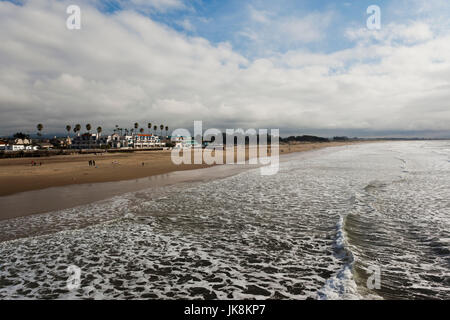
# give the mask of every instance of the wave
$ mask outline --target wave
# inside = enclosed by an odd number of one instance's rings
[[[317,298],[321,300],[326,300],[349,299],[353,300],[363,298],[359,295],[356,282],[354,281],[353,272],[354,255],[348,247],[345,232],[345,218],[339,215],[339,220],[336,225],[336,238],[334,247],[336,254],[344,263],[342,269],[334,276],[326,281],[325,285],[317,292]]]

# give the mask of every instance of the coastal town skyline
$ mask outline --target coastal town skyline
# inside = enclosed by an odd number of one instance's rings
[[[333,130],[305,129],[300,128],[290,130],[280,131],[280,136],[285,138],[295,136],[308,135],[319,136],[327,138],[338,137],[360,138],[367,139],[418,139],[450,139],[450,133],[444,130],[440,131],[430,131],[426,130],[418,131],[417,130],[403,131],[394,130],[382,132],[376,132],[355,130],[337,129]],[[67,124],[61,129],[53,129],[48,132],[44,131],[40,132],[36,127],[33,129],[28,127],[24,128],[14,128],[10,131],[0,136],[0,138],[10,138],[17,134],[23,134],[31,138],[46,138],[70,136],[80,134],[80,132],[87,133],[92,129],[87,130],[84,125],[78,124],[71,125]],[[124,133],[148,133],[156,135],[161,125],[157,126],[159,128],[144,126],[135,129],[135,123],[128,126],[116,125],[97,126],[91,130],[96,131],[100,128],[102,134],[112,134],[121,129]],[[245,130],[249,128],[233,128],[220,126],[216,129],[225,131],[227,129],[241,129]],[[77,125],[80,125],[78,132],[73,131]],[[164,125],[164,132],[169,130],[169,126]],[[182,127],[189,129],[193,124]],[[66,130],[69,125],[71,130]],[[170,129],[178,129],[170,127]]]

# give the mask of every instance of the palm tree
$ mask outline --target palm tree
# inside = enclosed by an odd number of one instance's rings
[[[97,137],[99,137],[102,131],[102,127],[100,126],[98,127],[97,128],[97,133],[98,133]]]
[[[154,130],[154,134],[156,134],[157,126],[158,125],[154,125],[153,130]]]
[[[160,126],[161,134],[162,137],[162,132],[164,128],[164,126],[162,123]]]
[[[136,122],[135,124],[134,122],[134,127],[136,130],[136,132],[139,126],[140,125]]]
[[[144,132],[144,128],[140,128],[140,130],[139,130],[141,134]]]
[[[68,133],[68,137],[70,137],[71,126],[69,124],[68,126],[67,124],[66,129]]]
[[[87,123],[89,124],[86,124],[86,128],[89,134],[91,129],[91,124]]]
[[[43,124],[39,123],[37,126],[38,134],[38,136],[41,136],[41,132],[43,129]]]
[[[75,131],[79,137],[79,133],[81,129],[81,125],[80,124],[76,124],[74,129],[74,133]]]
[[[166,133],[166,137],[168,137],[168,132],[169,128],[167,125],[165,128]]]
[[[149,134],[152,127],[152,124],[150,123],[149,122],[147,126],[149,130]]]

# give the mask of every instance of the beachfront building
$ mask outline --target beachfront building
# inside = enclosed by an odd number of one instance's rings
[[[32,145],[32,143],[31,139],[25,138],[24,139],[20,138],[16,138],[8,141],[4,140],[0,140],[0,151],[31,151],[39,149],[36,145]]]
[[[178,136],[177,136],[170,137],[171,141],[174,145],[174,148],[192,148],[198,146],[200,147],[201,146],[196,140],[191,137]]]
[[[111,147],[117,149],[128,149],[133,148],[133,143],[134,143],[132,135],[120,135],[119,133],[115,133],[109,137],[108,142]]]
[[[155,135],[149,134],[135,134],[134,136],[133,143],[133,147],[136,149],[154,148],[163,147],[165,146],[165,143],[161,141],[160,137]]]
[[[118,149],[124,147],[124,145],[123,136],[117,133],[113,133],[109,138],[109,145],[113,148]]]
[[[55,136],[54,138],[49,141],[55,148],[70,148],[70,147],[72,143],[72,139],[69,137],[62,137],[58,138]]]
[[[8,150],[15,151],[20,151],[25,150],[25,145],[21,144],[12,144],[8,146]]]
[[[1,140],[0,143],[0,151],[10,151],[14,152],[21,151],[29,152],[27,151],[45,150],[49,150],[55,148],[55,145],[48,140],[42,140],[33,142],[30,138],[15,138],[7,141]]]
[[[8,144],[4,150],[15,151],[28,151],[37,150],[37,146],[28,145],[20,144]]]
[[[0,149],[1,151],[6,150],[7,150],[8,144],[6,141],[0,141]]]
[[[161,141],[160,137],[150,134],[143,134],[123,135],[115,131],[115,133],[109,136],[100,136],[97,134],[90,134],[86,133],[76,137],[71,142],[71,148],[76,149],[97,149],[104,148],[107,146],[113,149],[135,149],[158,148],[165,147],[165,142]]]
[[[98,149],[106,147],[108,145],[110,137],[106,136],[101,136],[97,134],[94,134],[86,133],[79,136],[73,138],[71,142],[71,148],[74,149]]]
[[[182,136],[171,136],[170,139],[172,143],[174,146],[174,148],[182,148],[184,137]]]
[[[42,143],[38,143],[38,148],[42,150],[48,150],[53,149],[54,145],[48,142],[40,142]],[[37,147],[36,148],[37,150]]]
[[[32,143],[31,139],[27,138],[16,138],[14,139],[9,141],[4,147],[5,149],[3,150],[16,151],[20,151],[30,149],[27,147],[31,147],[31,143]]]
[[[31,139],[27,138],[16,138],[15,140],[14,138],[13,144],[18,145],[30,145],[32,143]]]

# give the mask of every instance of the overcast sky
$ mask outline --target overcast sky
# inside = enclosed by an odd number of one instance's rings
[[[19,131],[35,133],[36,123],[44,123],[44,133],[64,132],[66,125],[91,123],[94,128],[100,125],[108,132],[116,125],[131,128],[133,123],[167,125],[172,129],[192,126],[193,120],[203,120],[205,128],[279,128],[282,135],[311,133],[327,135],[344,134],[354,136],[408,135],[413,136],[450,136],[450,0],[376,1],[290,1],[122,0],[106,0],[58,1],[52,0],[0,1],[0,135],[7,135]],[[81,30],[67,30],[66,25],[66,8],[71,3],[81,7]],[[367,30],[367,7],[373,3],[381,7],[381,30]]]

